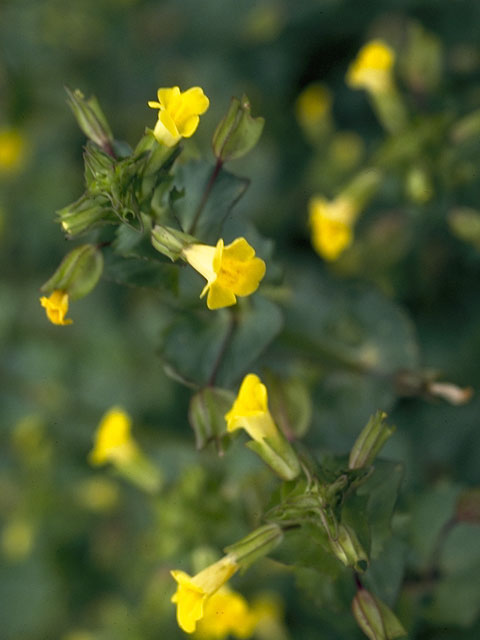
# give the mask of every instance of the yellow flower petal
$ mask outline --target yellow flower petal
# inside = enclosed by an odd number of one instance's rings
[[[231,432],[243,427],[254,441],[261,441],[265,438],[276,438],[278,431],[268,408],[268,396],[266,387],[255,374],[249,374],[244,378],[236,399],[231,409],[225,416],[227,423],[227,430]]]
[[[68,311],[69,302],[68,295],[65,291],[59,290],[54,290],[52,294],[48,297],[42,296],[40,300],[41,305],[45,308],[48,319],[54,324],[59,325],[68,325],[73,323],[73,320],[65,318]]]
[[[244,238],[238,238],[226,247],[221,238],[215,247],[198,244],[193,244],[183,249],[183,255],[187,262],[207,280],[207,284],[203,289],[201,297],[208,292],[207,305],[210,309],[216,309],[236,304],[236,296],[248,296],[256,290],[266,271],[266,266],[264,261],[255,256],[255,251]]]
[[[6,128],[0,130],[0,173],[13,173],[21,169],[25,160],[25,156],[26,146],[24,137],[15,129]]]
[[[180,91],[179,87],[161,88],[157,91],[158,102],[149,100],[148,105],[152,108],[159,108],[158,120],[154,130],[154,135],[159,142],[168,146],[173,146],[183,137],[191,137],[198,127],[199,117],[209,108],[209,100],[200,87],[193,87],[184,92]]]
[[[171,574],[178,584],[176,592],[170,600],[177,605],[177,621],[180,627],[188,633],[194,632],[198,621],[203,617],[205,604],[210,597],[227,582],[230,577],[238,570],[239,566],[231,556],[228,555],[192,577],[180,570],[172,570]]]

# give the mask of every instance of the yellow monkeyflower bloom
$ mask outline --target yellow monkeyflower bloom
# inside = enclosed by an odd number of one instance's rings
[[[266,271],[266,266],[263,260],[255,256],[255,251],[243,237],[235,239],[231,244],[224,246],[223,238],[218,241],[216,247],[200,244],[193,244],[184,248],[182,253],[185,260],[206,279],[207,283],[201,293],[202,298],[208,291],[207,304],[209,309],[216,309],[236,304],[236,296],[247,296],[255,292]]]
[[[176,592],[170,600],[177,605],[177,621],[180,628],[188,633],[193,633],[196,628],[197,622],[203,618],[206,605],[210,597],[224,585],[239,568],[239,566],[232,555],[227,555],[217,562],[192,577],[180,570],[174,570],[170,573],[178,584]]]
[[[228,431],[231,432],[239,428],[244,428],[253,440],[257,441],[261,441],[265,438],[275,438],[278,432],[277,426],[275,424],[268,408],[268,396],[266,387],[255,374],[248,374],[243,381],[236,399],[231,409],[225,416]]]
[[[240,594],[224,586],[211,596],[206,603],[204,610],[204,615],[197,625],[195,636],[199,640],[223,640],[230,634],[237,638],[242,639],[250,638],[254,630],[257,623],[257,618],[252,613],[246,599]]]
[[[373,40],[361,48],[356,58],[351,64],[347,72],[346,79],[347,84],[352,88],[363,88],[375,93],[380,93],[390,89],[393,83],[392,76],[392,71],[395,60],[395,53],[386,43],[381,40]]]
[[[156,139],[160,142],[170,147],[175,145],[182,137],[191,137],[198,127],[199,121],[199,116],[206,112],[209,106],[209,100],[200,87],[193,87],[184,92],[180,91],[179,86],[169,88],[160,88],[157,93],[158,101],[148,101],[150,108],[159,109],[158,120],[153,132]]]
[[[252,439],[247,445],[265,460],[268,465],[284,480],[290,480],[296,477],[300,472],[300,464],[296,454],[282,432],[278,429],[268,408],[268,396],[266,387],[255,374],[248,374],[243,381],[236,399],[231,409],[225,416],[228,431],[231,432],[241,428],[245,429]]]
[[[24,139],[20,133],[14,129],[5,128],[0,130],[0,172],[5,173],[12,173],[19,170],[23,165],[25,157],[25,143]]]
[[[344,250],[350,246],[353,240],[353,226],[357,212],[351,200],[339,197],[331,202],[322,197],[313,197],[309,204],[309,221],[312,232],[312,243],[318,254],[328,261],[335,261]]]
[[[92,465],[97,466],[104,464],[108,462],[119,463],[127,462],[137,455],[139,450],[131,435],[131,418],[121,407],[113,407],[103,416],[96,433],[94,446],[89,455],[89,460]]]
[[[319,83],[314,83],[305,88],[298,97],[295,104],[295,108],[297,119],[302,126],[307,127],[314,125],[322,121],[328,114],[330,110],[332,101],[330,93],[326,87]]]
[[[46,314],[51,323],[58,325],[68,325],[73,323],[73,320],[65,318],[66,314],[68,313],[69,301],[68,293],[62,290],[54,290],[49,297],[43,296],[40,299],[40,303],[46,310]]]

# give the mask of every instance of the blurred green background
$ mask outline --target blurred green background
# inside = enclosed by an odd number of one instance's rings
[[[65,102],[64,85],[97,95],[117,138],[134,144],[156,117],[146,104],[160,86],[201,86],[212,102],[192,142],[192,152],[209,156],[211,136],[232,95],[248,94],[254,114],[266,117],[264,136],[252,154],[228,168],[251,179],[251,186],[235,210],[235,217],[251,220],[262,235],[273,240],[278,272],[275,285],[295,288],[296,302],[283,310],[283,330],[260,364],[303,379],[313,402],[313,421],[304,441],[313,450],[346,453],[370,414],[382,407],[398,428],[382,455],[405,465],[392,541],[370,577],[382,597],[395,608],[413,638],[472,639],[479,638],[480,558],[479,524],[459,524],[446,540],[435,585],[426,584],[421,575],[460,491],[480,484],[478,397],[458,408],[400,385],[399,370],[433,370],[458,386],[478,388],[480,381],[480,272],[479,127],[456,144],[454,124],[480,106],[480,4],[475,0],[245,0],[159,1],[137,0],[4,0],[0,6],[0,302],[1,380],[0,527],[0,636],[6,640],[142,640],[185,637],[175,626],[170,570],[206,546],[217,551],[250,530],[275,483],[239,441],[226,453],[228,465],[213,452],[196,452],[187,417],[190,392],[165,375],[158,349],[168,317],[155,290],[125,287],[105,278],[90,296],[72,305],[73,327],[50,326],[38,302],[39,290],[71,245],[54,222],[54,212],[78,197],[83,189],[82,147],[84,140]],[[235,586],[249,597],[260,591],[273,591],[282,597],[286,638],[363,638],[349,615],[350,584],[339,590],[307,572],[295,575],[266,560],[239,579]],[[356,171],[374,162],[388,171],[381,190],[362,216],[353,248],[334,265],[326,265],[311,249],[307,220],[307,200],[317,192],[332,197]],[[344,73],[362,44],[374,35],[387,39],[399,54],[398,83],[413,114],[408,136],[388,141],[364,92],[347,88]],[[133,416],[135,436],[163,471],[166,486],[158,497],[145,496],[105,469],[91,469],[86,459],[101,414],[119,403]],[[322,82],[332,91],[334,128],[327,140],[311,141],[295,117],[295,101],[311,82]],[[418,74],[425,39],[415,40],[412,32],[434,38],[434,61]],[[416,198],[414,170],[428,177],[432,196]],[[317,346],[307,359],[297,338],[301,334]],[[468,208],[467,225],[456,224],[460,208]],[[363,366],[373,351],[376,369]]]

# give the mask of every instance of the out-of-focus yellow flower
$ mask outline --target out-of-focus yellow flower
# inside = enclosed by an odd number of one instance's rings
[[[131,420],[129,415],[120,407],[113,407],[103,416],[96,433],[94,446],[89,456],[89,460],[92,465],[97,466],[110,462],[117,463],[125,463],[137,456],[139,450],[136,443],[131,436]]]
[[[33,525],[27,520],[23,518],[16,517],[9,521],[5,526],[2,532],[0,541],[3,553],[11,562],[20,562],[30,555],[33,546],[35,533]]]
[[[202,298],[208,291],[207,304],[209,309],[216,309],[236,304],[236,296],[247,296],[255,292],[266,271],[266,266],[263,260],[255,256],[255,251],[243,237],[235,239],[231,244],[224,246],[223,238],[218,241],[216,247],[200,244],[193,244],[184,248],[182,253],[186,261],[208,281],[201,294]]]
[[[43,296],[40,299],[40,303],[46,310],[47,316],[51,323],[58,325],[68,325],[73,323],[73,320],[65,318],[66,314],[68,313],[69,299],[68,293],[62,290],[54,290],[49,297]]]
[[[170,573],[178,584],[176,592],[170,600],[177,605],[177,621],[180,628],[188,633],[194,632],[198,621],[202,619],[205,613],[205,607],[210,597],[222,587],[239,568],[233,556],[227,555],[192,577],[180,570],[174,570]]]
[[[265,438],[273,438],[277,435],[278,431],[277,427],[274,422],[268,407],[268,396],[266,387],[255,374],[248,374],[243,381],[236,399],[231,409],[225,416],[228,431],[231,432],[243,427],[254,441],[261,441]]]
[[[392,75],[392,71],[395,60],[395,53],[386,43],[381,40],[373,40],[361,48],[356,58],[351,64],[347,72],[346,79],[347,84],[352,88],[363,88],[375,93],[380,93],[390,89],[393,82]]]
[[[25,141],[22,135],[17,130],[9,128],[0,129],[0,173],[13,173],[22,168],[25,158]]]
[[[175,145],[182,137],[191,137],[198,127],[199,121],[199,116],[206,112],[209,106],[209,100],[200,87],[193,87],[184,92],[180,91],[179,86],[169,88],[160,88],[157,93],[158,101],[148,101],[150,108],[159,109],[158,120],[154,129],[154,136],[160,142],[170,147]]]
[[[245,598],[240,594],[231,590],[226,586],[219,590],[209,598],[205,605],[203,618],[199,622],[196,630],[195,637],[199,640],[223,640],[230,634],[237,638],[242,639],[250,638],[254,630],[257,623],[257,618],[253,615]]]
[[[357,212],[351,200],[339,197],[332,201],[316,196],[309,201],[309,221],[312,233],[312,243],[318,254],[326,260],[333,261],[337,259],[343,251],[349,247],[353,240],[353,226]]]
[[[301,125],[307,128],[320,122],[328,115],[331,107],[331,95],[328,89],[323,85],[319,83],[315,83],[308,86],[301,92],[296,101],[295,108],[297,119]]]
[[[282,602],[276,594],[268,593],[258,595],[252,603],[250,611],[251,617],[254,622],[254,629],[258,637],[273,638],[277,640],[282,640],[286,639],[287,635],[285,631],[283,620],[284,615]]]

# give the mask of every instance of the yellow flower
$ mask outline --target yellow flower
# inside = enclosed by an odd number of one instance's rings
[[[96,466],[104,464],[108,462],[121,463],[127,462],[138,454],[138,448],[135,442],[131,436],[131,420],[128,414],[124,410],[119,407],[113,407],[103,416],[96,433],[94,446],[89,456],[89,460],[92,465]]]
[[[208,281],[201,294],[202,298],[208,291],[207,304],[209,309],[216,309],[236,304],[236,296],[248,296],[256,290],[265,273],[266,266],[263,260],[255,256],[255,251],[243,237],[235,239],[231,244],[224,246],[224,242],[221,238],[215,247],[201,244],[193,244],[186,247],[182,252],[185,260]]]
[[[154,136],[160,142],[170,147],[175,145],[182,137],[191,137],[198,127],[199,121],[199,116],[206,112],[209,106],[209,100],[200,87],[193,87],[184,92],[180,91],[179,86],[169,88],[160,88],[157,93],[158,101],[148,101],[150,108],[159,109],[158,120],[154,130]]]
[[[296,115],[299,122],[302,126],[308,127],[316,124],[320,122],[325,118],[329,111],[331,106],[331,97],[330,93],[326,87],[319,83],[314,83],[305,88],[298,97],[295,105]]]
[[[392,77],[392,70],[395,60],[395,53],[386,43],[381,40],[373,40],[361,48],[356,58],[351,64],[347,72],[346,81],[351,88],[363,88],[369,90],[374,93],[383,92],[391,88],[393,82]]]
[[[69,302],[68,295],[64,290],[54,290],[52,294],[48,297],[42,296],[40,300],[41,305],[45,308],[48,319],[54,324],[59,325],[68,325],[73,323],[73,320],[65,318],[68,311]]]
[[[248,374],[243,381],[236,399],[231,409],[225,416],[228,431],[231,432],[243,427],[254,441],[261,441],[265,438],[275,438],[278,432],[277,426],[275,424],[268,408],[268,396],[266,386],[262,384],[258,376],[254,374]]]
[[[232,432],[240,428],[244,428],[253,440],[246,445],[254,451],[284,480],[290,480],[296,477],[300,472],[300,464],[296,454],[282,432],[278,429],[268,408],[268,396],[266,387],[261,382],[258,376],[254,374],[248,374],[243,381],[236,399],[231,409],[225,416],[228,431]]]
[[[335,261],[345,249],[349,247],[353,240],[353,224],[357,212],[352,201],[345,198],[338,198],[332,201],[328,201],[322,197],[315,197],[310,200],[309,207],[309,220],[312,231],[312,243],[318,254],[328,261]]]
[[[25,157],[25,143],[24,139],[19,132],[13,129],[6,128],[1,130],[0,131],[0,172],[8,173],[17,171],[22,167]]]
[[[231,590],[226,585],[220,589],[207,600],[204,610],[204,616],[199,622],[196,631],[195,637],[199,640],[222,640],[230,634],[239,639],[245,639],[251,637],[257,623],[257,618],[253,615],[245,598],[240,594]]]
[[[192,577],[180,570],[172,570],[171,574],[178,584],[176,592],[170,600],[177,605],[177,621],[180,628],[188,633],[194,632],[198,621],[202,619],[205,613],[206,604],[211,596],[222,587],[239,568],[233,556],[227,555],[217,562]]]

